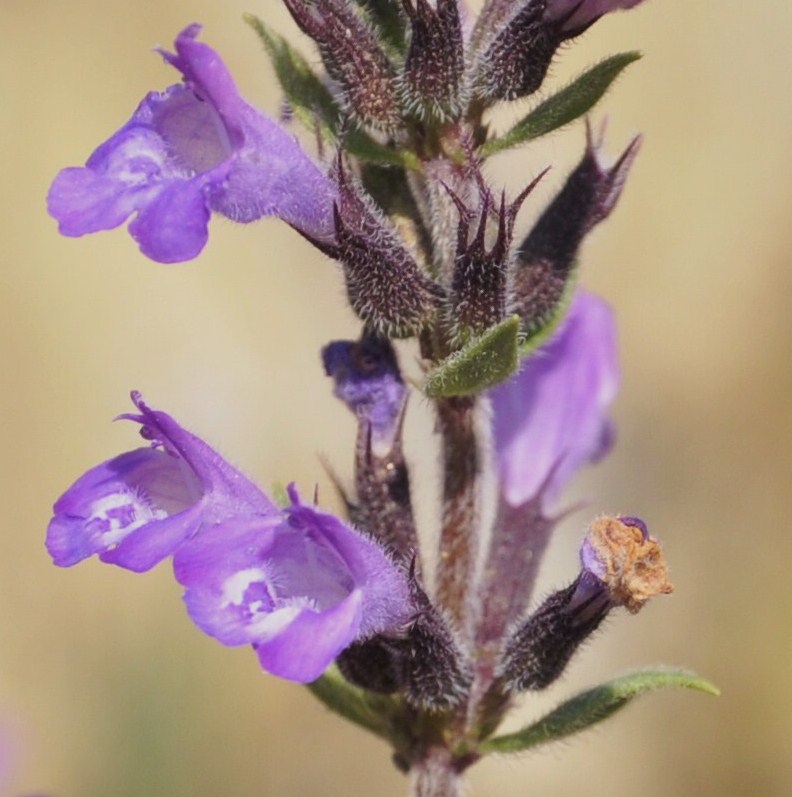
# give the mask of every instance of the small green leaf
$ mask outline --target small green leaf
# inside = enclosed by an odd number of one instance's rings
[[[344,150],[362,160],[374,163],[393,166],[399,166],[419,171],[421,167],[420,161],[417,156],[406,150],[399,150],[378,141],[360,129],[355,129],[349,131],[344,137]]]
[[[318,122],[322,134],[327,138],[335,138],[340,122],[340,111],[331,94],[301,54],[297,51],[282,37],[270,31],[260,18],[248,13],[243,15],[244,21],[251,26],[259,37],[273,65],[277,77],[286,98],[300,121],[310,129],[315,130]]]
[[[480,336],[472,339],[461,349],[442,362],[429,374],[425,387],[426,394],[432,398],[471,395],[490,387],[508,378],[518,367],[518,349],[520,325],[520,319],[516,315],[508,318],[488,330]]]
[[[405,48],[406,26],[406,19],[400,8],[400,4],[389,0],[356,0],[357,4],[364,10],[370,21],[377,30],[377,38],[399,53],[403,52]]]
[[[480,149],[480,154],[485,157],[537,138],[570,123],[589,111],[601,98],[619,74],[631,63],[639,59],[642,55],[636,51],[631,51],[609,57],[590,69],[570,84],[540,104],[502,136],[487,141]]]
[[[274,503],[280,507],[288,507],[291,503],[286,487],[282,482],[277,481],[272,484],[271,496]]]
[[[331,710],[357,725],[393,743],[398,747],[400,737],[397,716],[400,711],[399,704],[391,698],[357,688],[345,680],[336,667],[332,666],[318,679],[307,686],[313,695]]]
[[[623,676],[583,692],[562,704],[537,722],[514,733],[494,738],[484,742],[479,749],[482,754],[520,752],[580,732],[609,717],[636,697],[646,692],[663,688],[676,687],[693,689],[714,695],[720,695],[719,689],[709,681],[690,672],[681,670],[647,670]]]

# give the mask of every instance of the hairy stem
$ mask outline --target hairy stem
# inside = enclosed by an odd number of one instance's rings
[[[461,797],[463,790],[463,778],[455,766],[449,751],[441,747],[432,747],[427,750],[424,756],[415,762],[411,769],[411,786],[410,797]]]
[[[481,514],[481,458],[477,436],[476,412],[481,400],[475,397],[453,397],[438,400],[436,404],[439,429],[442,441],[443,493],[443,509],[437,577],[437,597],[463,634],[469,635],[469,594],[472,589],[478,545],[477,541]]]

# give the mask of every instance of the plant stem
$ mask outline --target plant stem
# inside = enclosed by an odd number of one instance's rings
[[[441,747],[433,747],[428,749],[423,757],[414,763],[411,769],[411,786],[410,797],[461,797],[463,790],[463,777],[455,768],[449,751]]]
[[[443,509],[437,577],[437,598],[453,619],[461,632],[469,635],[470,614],[468,610],[469,592],[472,588],[477,551],[478,528],[481,514],[480,457],[476,424],[476,411],[480,401],[474,397],[453,397],[440,399],[436,403],[439,429],[442,441],[443,493]]]

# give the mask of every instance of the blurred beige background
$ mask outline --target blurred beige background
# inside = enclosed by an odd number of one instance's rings
[[[126,120],[145,91],[174,83],[174,75],[149,48],[168,44],[185,23],[200,21],[250,99],[274,114],[279,100],[268,64],[240,14],[253,10],[297,40],[296,30],[275,0],[137,0],[0,0],[0,279],[2,553],[0,557],[0,733],[13,746],[14,772],[8,795],[44,792],[55,797],[276,797],[403,795],[407,781],[390,767],[386,747],[327,714],[303,689],[261,674],[251,651],[225,649],[189,624],[167,565],[141,577],[91,561],[68,571],[51,566],[42,543],[52,501],[85,469],[136,444],[132,429],[110,420],[128,407],[128,389],[138,387],[155,406],[169,410],[264,485],[289,478],[332,495],[316,454],[323,453],[348,477],[353,426],[321,372],[317,352],[327,340],[356,334],[336,269],[276,221],[241,227],[215,218],[208,247],[197,262],[169,267],[146,262],[124,230],[75,240],[61,239],[43,207],[47,185],[60,167],[77,164]],[[484,763],[473,771],[471,795],[697,797],[780,796],[792,793],[792,689],[790,467],[792,461],[790,263],[792,252],[792,104],[790,92],[792,3],[650,1],[638,10],[603,20],[560,60],[553,76],[558,84],[604,54],[638,47],[645,52],[602,105],[610,117],[608,148],[615,155],[639,129],[646,141],[620,207],[586,247],[585,281],[616,305],[622,332],[624,386],[615,410],[621,441],[608,462],[578,482],[569,497],[591,496],[590,512],[621,511],[642,515],[666,545],[678,592],[635,617],[615,616],[547,696],[527,701],[513,724],[531,719],[566,695],[628,668],[664,662],[692,667],[722,685],[719,701],[693,693],[653,694],[586,736],[532,756]],[[491,167],[492,178],[516,190],[549,162],[556,164],[542,195],[557,186],[580,152],[584,135],[579,125],[522,154],[502,156]],[[572,577],[584,511],[562,527],[542,577],[545,590]],[[542,203],[539,193],[519,220],[525,230]]]

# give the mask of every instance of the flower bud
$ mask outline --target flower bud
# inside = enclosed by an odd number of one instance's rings
[[[363,18],[345,0],[285,0],[285,4],[300,29],[313,39],[318,46],[329,75],[340,84],[350,111],[366,124],[387,129],[397,126],[401,119],[396,88],[396,73],[379,44],[375,35]]]
[[[356,502],[346,499],[351,519],[355,525],[368,531],[404,562],[415,555],[418,545],[412,509],[409,476],[401,444],[403,418],[407,395],[393,348],[387,339],[365,333],[360,341],[336,341],[323,348],[322,357],[326,373],[333,378],[335,385],[334,393],[358,417],[358,431],[355,455],[355,474]]]
[[[587,127],[587,146],[584,156],[518,249],[514,274],[514,288],[515,304],[511,311],[521,316],[526,334],[531,335],[547,324],[554,315],[570,283],[579,247],[590,230],[609,215],[616,205],[630,169],[639,149],[641,138],[636,136],[612,168],[604,166],[602,155],[602,134],[595,140]]]
[[[396,231],[358,186],[350,181],[339,160],[338,169],[339,197],[335,210],[336,243],[324,248],[329,254],[339,260],[343,266],[350,304],[360,318],[373,329],[388,336],[408,336],[422,329],[435,312],[440,290],[421,270],[402,242]]]
[[[537,90],[543,82],[553,56],[564,37],[559,22],[548,22],[545,17],[546,0],[528,0],[490,40],[479,57],[474,82],[475,92],[485,101],[512,100],[527,96]]]
[[[546,17],[550,20],[562,20],[562,30],[569,39],[583,32],[603,15],[612,11],[630,9],[644,0],[548,0],[546,7]]]
[[[514,3],[516,10],[511,11],[505,5],[494,2],[484,9],[473,37],[480,47],[474,81],[476,93],[483,101],[512,100],[530,95],[541,86],[555,53],[561,44],[581,34],[602,15],[610,11],[635,6],[642,0],[528,0],[522,4]],[[497,32],[490,33],[488,28]]]
[[[427,0],[404,0],[403,6],[411,22],[411,34],[410,45],[404,69],[402,98],[407,109],[419,116],[429,115],[441,119],[452,118],[460,113],[463,87],[464,57],[462,34],[457,0],[438,0],[434,9]]]

